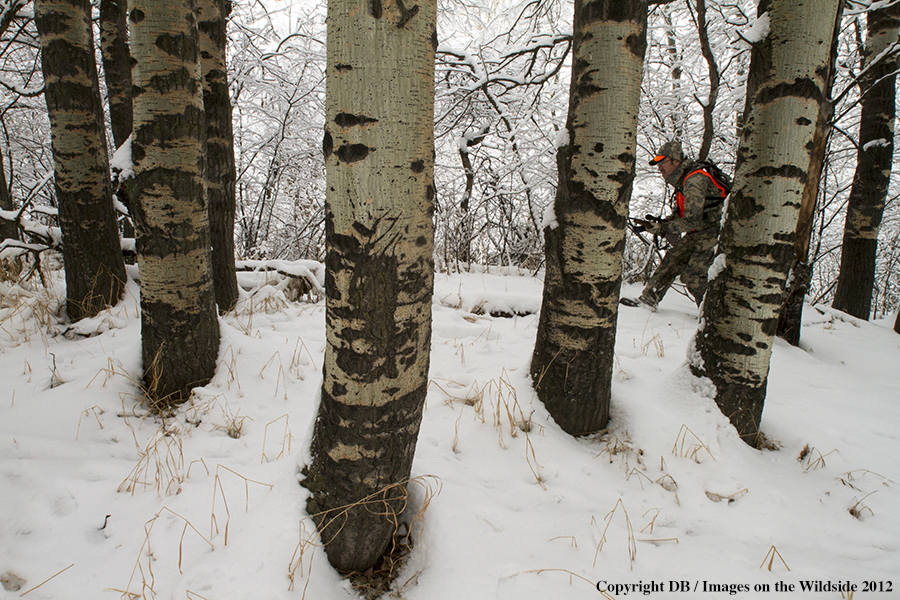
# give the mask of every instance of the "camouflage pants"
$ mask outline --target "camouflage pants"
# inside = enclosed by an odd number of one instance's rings
[[[689,292],[699,306],[707,287],[708,279],[708,271],[713,261],[717,238],[717,232],[715,227],[707,230],[689,233],[680,238],[674,246],[666,253],[657,269],[647,283],[641,294],[641,300],[654,306],[658,305],[676,278],[680,276],[681,280],[687,287]]]

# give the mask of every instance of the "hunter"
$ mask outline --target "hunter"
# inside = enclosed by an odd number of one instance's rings
[[[699,308],[707,287],[709,269],[713,261],[724,202],[730,186],[726,178],[709,163],[698,163],[685,157],[680,141],[670,141],[663,144],[649,164],[656,166],[667,184],[675,188],[672,216],[658,220],[636,220],[646,231],[675,241],[673,247],[668,250],[638,298],[621,298],[621,304],[629,306],[643,306],[654,311],[676,278],[680,277]]]

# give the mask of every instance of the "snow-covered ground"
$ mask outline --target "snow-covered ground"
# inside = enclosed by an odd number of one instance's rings
[[[839,591],[800,592],[800,582],[851,582],[860,598],[900,598],[900,339],[888,321],[869,323],[806,306],[801,349],[776,342],[762,427],[780,451],[756,451],[743,444],[710,399],[709,386],[689,376],[685,351],[697,325],[696,309],[688,299],[670,292],[656,314],[625,307],[620,311],[610,428],[602,435],[576,440],[557,429],[534,394],[527,372],[540,308],[541,281],[527,276],[466,274],[436,276],[431,384],[414,466],[413,551],[395,586],[396,597],[416,599],[590,599],[633,596],[709,598],[847,598]],[[4,286],[0,319],[0,489],[0,598],[23,595],[36,599],[156,598],[161,599],[334,599],[356,597],[350,585],[331,569],[304,509],[307,491],[298,484],[316,411],[324,345],[324,304],[289,304],[275,287],[264,288],[222,319],[220,366],[213,382],[197,391],[194,401],[165,422],[146,416],[139,403],[140,349],[137,287],[131,283],[126,300],[101,316],[65,329],[54,320],[59,296],[11,298],[16,290]],[[866,581],[891,591],[862,593]],[[492,310],[521,316],[491,317]]]

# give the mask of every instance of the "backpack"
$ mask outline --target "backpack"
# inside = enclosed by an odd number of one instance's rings
[[[692,172],[701,169],[707,172],[713,179],[717,183],[725,189],[725,194],[727,195],[731,193],[732,184],[731,179],[717,164],[710,160],[699,160],[694,162],[694,167]],[[684,179],[682,179],[680,187],[684,187]]]
[[[681,192],[687,176],[699,170],[703,170],[712,178],[715,183],[725,190],[725,196],[712,196],[706,198],[708,202],[704,207],[705,211],[724,203],[724,198],[732,191],[732,182],[730,177],[725,173],[711,160],[706,159],[695,161],[690,173],[686,173],[676,190],[676,194]]]
[[[725,173],[713,161],[706,159],[708,160],[696,161],[696,166],[704,170],[711,175],[714,180],[725,189],[727,195],[732,189],[732,179]]]

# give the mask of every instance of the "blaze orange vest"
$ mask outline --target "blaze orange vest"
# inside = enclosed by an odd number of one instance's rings
[[[681,187],[683,190],[683,186],[687,179],[696,174],[701,173],[707,176],[720,191],[723,199],[727,196],[727,190],[712,177],[706,170],[700,168],[691,172],[682,179]],[[685,212],[684,197],[680,188],[676,193],[676,198],[678,213],[680,218],[684,218]]]

